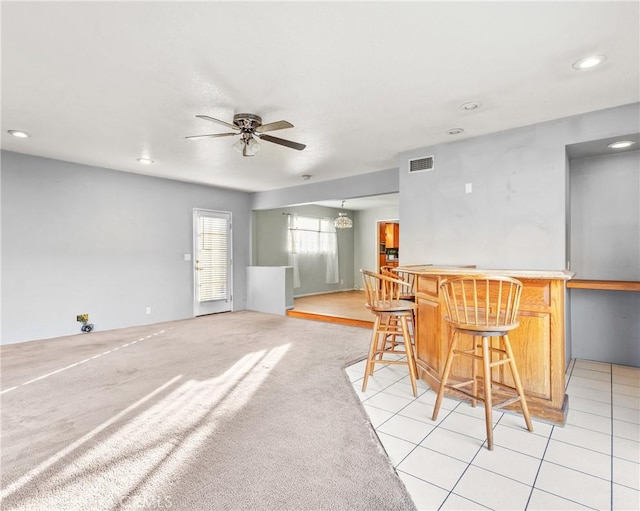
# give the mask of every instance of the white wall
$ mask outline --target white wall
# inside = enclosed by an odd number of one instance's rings
[[[222,210],[232,212],[234,265],[233,282],[234,309],[244,309],[246,305],[246,268],[249,264],[250,196],[246,193],[184,183],[2,151],[2,342],[7,343],[79,333],[81,324],[76,322],[76,315],[87,312],[96,330],[102,330],[193,317],[193,287],[192,262],[184,261],[184,254],[193,253],[192,208]],[[151,306],[152,315],[145,314],[146,306]]]

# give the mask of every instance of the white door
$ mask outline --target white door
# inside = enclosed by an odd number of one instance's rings
[[[231,212],[226,212],[194,209],[194,316],[230,311],[232,310],[232,278],[231,235]]]

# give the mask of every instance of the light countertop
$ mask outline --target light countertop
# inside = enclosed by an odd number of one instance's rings
[[[534,279],[557,279],[570,280],[576,273],[568,270],[536,270],[496,269],[477,268],[465,266],[420,264],[422,265],[401,265],[397,269],[415,274],[430,275],[499,275],[517,278]]]

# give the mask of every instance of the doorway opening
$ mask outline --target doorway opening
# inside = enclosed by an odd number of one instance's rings
[[[377,221],[377,267],[378,273],[383,266],[397,267],[399,259],[400,237],[400,226],[398,221],[390,220],[388,221]]]

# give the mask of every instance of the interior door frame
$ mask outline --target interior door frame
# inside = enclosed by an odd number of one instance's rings
[[[375,234],[376,246],[375,250],[376,250],[375,256],[376,270],[379,272],[382,265],[380,263],[380,246],[384,241],[386,246],[386,239],[382,240],[380,236],[380,224],[395,223],[400,227],[400,220],[397,218],[393,219],[379,219],[375,221],[375,228],[376,230]]]
[[[195,317],[210,314],[233,311],[233,240],[232,215],[231,211],[214,210],[199,208],[193,208],[192,230],[193,236],[193,263],[192,268],[193,290],[192,298],[193,304],[193,316]],[[209,216],[217,218],[223,217],[227,217],[228,255],[228,299],[224,300],[215,300],[202,303],[198,301],[198,277],[197,273],[198,253],[198,220],[200,216]]]

